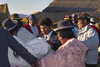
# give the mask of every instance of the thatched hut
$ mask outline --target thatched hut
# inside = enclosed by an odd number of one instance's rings
[[[100,4],[99,5],[100,1],[100,0],[55,0],[51,3],[49,3],[51,4],[42,11],[43,12],[36,13],[36,16],[39,21],[42,17],[48,17],[53,21],[54,25],[58,23],[56,22],[58,22],[66,15],[70,15],[74,13],[85,12],[93,16],[97,19],[97,22],[99,22],[100,14],[100,6],[99,8]],[[98,25],[97,27],[99,28]]]
[[[10,18],[10,15],[7,4],[1,4],[0,7],[0,26],[2,22],[2,21],[6,19],[6,18]]]

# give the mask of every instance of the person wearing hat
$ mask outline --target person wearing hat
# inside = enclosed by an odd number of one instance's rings
[[[2,23],[3,28],[8,30],[19,43],[23,45],[21,46],[24,46],[28,51],[29,52],[34,56],[37,58],[41,58],[48,55],[52,53],[53,51],[48,43],[46,43],[45,39],[44,39],[40,38],[42,39],[38,38],[40,39],[36,38],[35,38],[27,42],[22,41],[18,36],[17,38],[18,25],[17,27],[18,23],[19,22],[14,23],[12,22],[16,22],[12,20],[12,21],[9,19],[5,19],[7,20]],[[8,55],[10,63],[10,64],[14,66],[15,65],[23,67],[31,67],[28,63],[14,52],[14,55],[13,52],[9,47],[8,49]]]
[[[56,31],[59,38],[59,40],[60,40],[62,44],[57,51],[53,54],[49,56],[39,59],[39,61],[34,64],[38,67],[39,63],[42,67],[85,67],[85,61],[86,57],[85,59],[85,54],[88,49],[89,48],[82,43],[76,39],[75,38],[74,34],[72,30],[74,27],[75,26],[70,26],[68,22],[66,21],[62,21],[57,24],[58,28],[54,29],[55,33]]]
[[[38,59],[36,58],[28,52],[29,51],[16,41],[11,34],[8,32],[8,30],[4,30],[4,29],[8,29],[9,28],[10,31],[12,29],[16,27],[17,24],[14,24],[14,23],[13,24],[11,23],[10,22],[13,22],[11,20],[7,18],[7,19],[6,19],[3,21],[2,26],[3,26],[3,29],[0,29],[0,38],[2,38],[0,39],[0,67],[11,67],[8,59],[8,47],[10,47],[12,50],[15,51],[17,54],[20,55],[22,58],[25,59],[30,65],[34,66],[34,63]],[[7,25],[11,25],[12,27],[11,29],[10,26]],[[9,23],[6,24],[6,22],[9,22]],[[6,28],[5,26],[7,26]],[[6,24],[6,25],[5,25]],[[4,25],[5,25],[5,26]],[[14,25],[14,26],[13,26]]]
[[[46,42],[50,44],[52,49],[55,51],[61,46],[61,44],[59,40],[58,41],[58,36],[57,35],[52,29],[53,24],[52,23],[51,19],[47,17],[42,18],[39,22],[39,25],[42,33],[36,36],[38,37],[42,37],[46,39],[48,41]]]
[[[36,16],[34,14],[30,14],[28,20],[29,20],[29,24],[25,25],[24,28],[25,28],[30,32],[36,36],[42,32],[40,32],[40,28],[36,23]]]
[[[18,25],[21,26],[23,26],[23,22],[22,21],[21,22],[22,18],[21,19],[17,13],[15,13],[11,15],[11,20],[17,20],[18,21]]]
[[[74,26],[77,27],[78,27],[77,24],[78,20],[77,22],[77,15],[76,14],[72,14],[72,21]]]
[[[83,12],[82,12],[78,14],[78,21],[77,26],[78,24],[79,32],[77,38],[77,39],[87,46],[89,49],[86,54],[86,58],[87,58],[85,63],[86,67],[96,67],[97,66],[98,54],[98,49],[99,39],[98,34],[95,29],[91,28],[90,24],[88,23],[90,23],[90,19],[88,14]]]

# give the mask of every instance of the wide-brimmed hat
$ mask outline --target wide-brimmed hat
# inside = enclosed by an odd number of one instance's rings
[[[12,20],[9,18],[5,19],[2,23],[2,28],[4,29],[8,29],[8,31],[10,31],[15,28],[18,24],[17,20]]]
[[[17,13],[15,13],[11,15],[11,20],[13,20],[22,19],[22,17],[21,19]]]
[[[63,30],[73,29],[75,27],[70,25],[69,25],[68,21],[62,21],[57,24],[58,28],[54,29],[55,33],[56,32]]]

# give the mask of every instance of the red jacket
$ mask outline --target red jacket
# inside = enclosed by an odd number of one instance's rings
[[[27,24],[23,27],[25,28],[30,32],[33,34],[35,32],[32,32],[32,31],[29,24]],[[37,24],[36,25],[38,29],[39,35],[41,33],[40,28]]]
[[[91,28],[95,29],[97,32],[99,36],[99,29],[93,25],[91,25]]]

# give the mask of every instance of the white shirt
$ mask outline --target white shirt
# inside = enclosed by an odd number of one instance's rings
[[[47,35],[44,35],[44,38],[47,40],[48,40],[49,40],[51,35],[53,32],[52,30],[48,35]],[[47,39],[46,38],[46,36],[47,36]]]
[[[34,35],[37,36],[39,34],[38,29],[35,23],[34,27],[29,23],[31,29]]]

